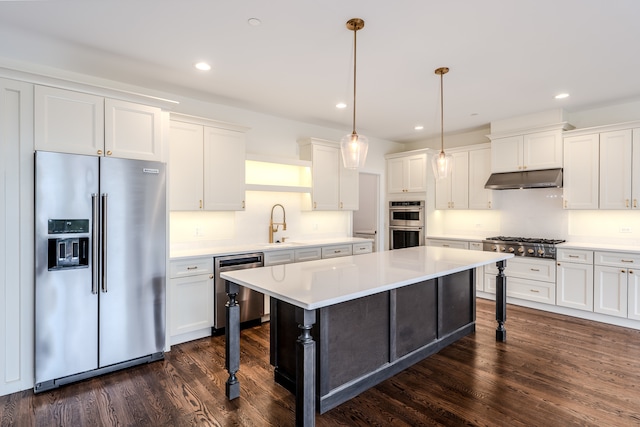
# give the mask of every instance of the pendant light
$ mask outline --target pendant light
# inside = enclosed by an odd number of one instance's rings
[[[451,173],[453,162],[453,158],[450,154],[446,155],[444,151],[444,121],[443,98],[443,75],[449,72],[449,68],[445,67],[442,67],[435,70],[435,74],[440,75],[440,97],[441,119],[441,150],[439,155],[433,157],[432,162],[433,169],[436,180],[446,179]]]
[[[363,135],[359,135],[356,131],[356,55],[357,42],[356,37],[357,31],[364,27],[364,21],[359,18],[353,18],[346,22],[346,28],[354,32],[354,40],[353,69],[354,73],[353,84],[353,132],[344,136],[340,141],[341,151],[344,167],[350,169],[357,169],[363,167],[365,162],[368,149],[368,138]]]

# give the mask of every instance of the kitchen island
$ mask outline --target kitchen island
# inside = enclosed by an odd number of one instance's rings
[[[221,277],[227,280],[227,314],[226,367],[229,372],[225,393],[230,400],[239,397],[240,389],[236,374],[239,369],[239,307],[236,300],[240,285],[272,296],[272,309],[270,353],[276,380],[294,393],[296,400],[296,425],[314,425],[316,406],[321,413],[345,401],[443,348],[475,330],[475,268],[496,262],[498,266],[498,289],[496,301],[497,340],[506,340],[504,325],[506,316],[504,264],[514,255],[422,246],[335,259],[329,259],[223,273]]]

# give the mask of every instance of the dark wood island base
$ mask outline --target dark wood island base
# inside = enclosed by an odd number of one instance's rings
[[[296,370],[296,354],[301,351],[306,353],[304,346],[316,342],[315,371],[308,357],[304,357],[305,373],[313,372],[315,383],[315,399],[318,412],[323,413],[352,398],[465,336],[475,331],[475,268],[465,271],[425,281],[315,310],[317,318],[301,321],[306,310],[276,299],[271,298],[271,328],[270,361],[275,367],[275,380],[303,400],[310,396],[299,396],[296,387],[298,376],[304,371]],[[315,341],[310,341],[309,330],[295,325],[313,325],[310,334]]]

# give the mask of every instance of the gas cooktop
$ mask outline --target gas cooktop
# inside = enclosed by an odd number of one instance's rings
[[[552,259],[556,259],[556,249],[554,245],[565,242],[565,240],[555,239],[531,238],[504,236],[487,237],[483,242],[483,251],[503,252],[512,253],[518,256],[543,258]]]

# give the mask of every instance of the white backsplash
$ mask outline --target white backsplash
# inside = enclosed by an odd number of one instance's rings
[[[287,230],[274,233],[274,240],[280,240],[283,236],[291,240],[303,240],[347,237],[351,236],[351,212],[340,211],[320,212],[303,210],[304,198],[310,196],[298,193],[246,191],[246,210],[236,212],[170,212],[170,241],[173,248],[190,246],[203,247],[210,247],[259,243],[267,243],[269,235],[269,223],[272,206],[279,203],[285,207],[286,213]],[[282,222],[282,211],[278,206],[274,211],[274,222]]]

